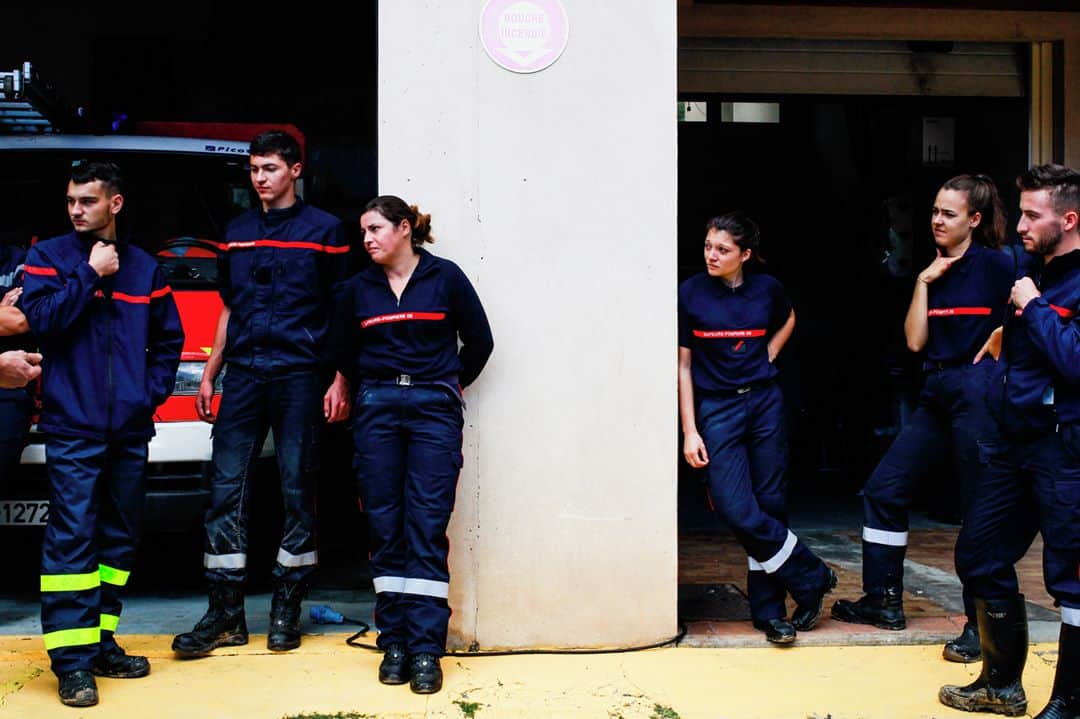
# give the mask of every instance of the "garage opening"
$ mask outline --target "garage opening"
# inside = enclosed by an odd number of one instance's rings
[[[789,510],[794,530],[841,575],[837,597],[861,595],[859,535],[862,523],[859,490],[913,408],[921,383],[921,358],[906,349],[902,327],[916,274],[934,258],[929,213],[936,191],[945,180],[959,173],[985,173],[995,179],[1015,227],[1017,199],[1012,178],[1028,164],[1027,46],[947,43],[690,40],[680,42],[678,281],[703,271],[704,225],[710,217],[740,208],[759,223],[766,269],[784,285],[798,315],[795,333],[778,360],[790,431]],[[702,477],[680,458],[680,614],[702,643],[710,643],[711,619],[747,619],[745,554],[707,503]],[[913,513],[909,559],[925,563],[927,578],[937,569],[950,574],[959,511],[956,484],[947,467],[926,481]],[[925,586],[918,574],[908,578],[908,615],[946,616],[961,613],[959,589]]]

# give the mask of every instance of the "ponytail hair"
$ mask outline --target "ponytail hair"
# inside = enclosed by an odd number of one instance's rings
[[[985,174],[969,175],[965,174],[951,178],[943,184],[941,189],[952,190],[965,193],[967,197],[967,203],[969,214],[980,213],[981,221],[972,234],[975,241],[984,246],[991,248],[999,248],[1004,244],[1006,236],[1005,208],[993,180]]]
[[[710,219],[706,224],[706,233],[713,231],[719,232],[724,231],[730,235],[740,251],[751,250],[750,263],[765,264],[764,260],[760,255],[759,249],[760,239],[760,231],[758,225],[751,218],[741,211],[734,211]]]
[[[418,249],[425,243],[433,243],[435,239],[431,232],[431,215],[421,213],[417,205],[409,205],[399,197],[390,195],[383,195],[370,200],[365,207],[364,212],[374,210],[396,226],[400,224],[403,220],[408,221],[411,229],[411,239],[414,249]]]

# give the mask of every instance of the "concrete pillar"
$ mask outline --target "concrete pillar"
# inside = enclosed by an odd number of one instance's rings
[[[433,215],[434,252],[457,262],[472,279],[488,311],[497,345],[482,379],[467,391],[465,458],[451,530],[451,645],[459,647],[622,646],[664,639],[676,632],[676,114],[676,5],[672,2],[626,3],[619,0],[563,0],[569,20],[569,45],[555,65],[533,75],[514,74],[495,65],[480,46],[478,26],[483,0],[383,0],[379,5],[379,192],[400,195]]]

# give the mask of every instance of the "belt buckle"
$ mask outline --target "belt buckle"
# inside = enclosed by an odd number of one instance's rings
[[[396,377],[395,383],[400,386],[412,386],[412,379],[410,375],[406,374],[401,374]]]
[[[750,386],[745,386],[736,389],[736,395],[742,395],[750,392],[751,388]]]

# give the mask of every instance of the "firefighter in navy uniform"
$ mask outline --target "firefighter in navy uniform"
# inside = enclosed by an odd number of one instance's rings
[[[1028,648],[1025,603],[1010,578],[1000,576],[1000,556],[1022,556],[1028,545],[1014,546],[1018,527],[1035,520],[1044,540],[1043,571],[1047,591],[1061,608],[1062,621],[1055,681],[1050,701],[1036,719],[1077,719],[1080,715],[1080,173],[1055,164],[1033,167],[1018,178],[1021,218],[1017,228],[1026,251],[1036,257],[1029,276],[1015,281],[1003,329],[996,330],[982,350],[998,357],[988,388],[988,403],[999,437],[980,447],[985,473],[957,543],[957,570],[976,603],[983,664],[981,675],[970,685],[941,687],[940,702],[958,709],[1022,715],[1028,706],[1021,679]],[[1037,509],[1033,518],[1024,510],[1032,496]]]
[[[80,707],[98,703],[94,676],[133,678],[148,675],[151,666],[145,657],[127,655],[114,640],[121,612],[120,592],[133,568],[145,498],[144,482],[149,439],[154,435],[153,413],[172,391],[184,338],[174,300],[164,274],[152,256],[116,236],[116,217],[123,205],[120,171],[113,163],[81,163],[73,168],[67,192],[68,210],[75,232],[36,244],[26,258],[23,302],[30,327],[43,348],[43,407],[38,426],[46,435],[46,463],[50,489],[50,512],[42,550],[41,601],[44,638],[63,703]]]
[[[301,149],[296,139],[284,131],[267,131],[254,138],[250,147],[250,175],[261,206],[239,215],[226,228],[219,267],[219,290],[224,304],[195,405],[201,419],[214,424],[210,507],[206,515],[205,575],[209,584],[209,607],[192,631],[175,636],[172,648],[183,657],[203,656],[220,646],[248,643],[243,586],[246,577],[251,469],[272,427],[286,521],[273,573],[274,586],[267,645],[273,651],[289,651],[301,645],[301,605],[317,563],[315,493],[318,439],[323,421],[336,422],[348,416],[348,389],[340,373],[331,380],[326,357],[333,287],[347,277],[349,246],[340,220],[301,201],[295,189],[302,170]],[[212,407],[215,380],[226,364],[219,413],[215,416]]]
[[[746,271],[745,264],[757,259],[759,233],[756,224],[741,213],[730,213],[708,221],[704,252],[706,272],[686,280],[679,288],[679,410],[684,436],[684,458],[695,468],[706,468],[709,496],[748,554],[748,589],[753,623],[771,643],[786,644],[795,641],[797,631],[811,630],[819,619],[824,596],[836,585],[836,575],[788,528],[786,519],[788,446],[782,394],[775,380],[778,372],[773,362],[794,331],[795,315],[781,285],[767,274]],[[790,621],[786,618],[785,594],[790,593],[797,605]]]
[[[21,299],[25,250],[13,245],[0,243],[0,353],[8,351],[29,351],[34,350],[28,324],[22,309]],[[15,476],[30,425],[33,412],[32,388],[0,389],[0,481],[9,481]]]
[[[909,348],[916,353],[925,349],[925,379],[916,411],[879,463],[863,489],[864,523],[862,538],[864,596],[856,601],[838,600],[831,611],[834,619],[900,631],[907,625],[902,603],[904,558],[908,540],[908,511],[919,485],[936,469],[947,462],[959,481],[962,518],[968,511],[981,479],[977,444],[994,434],[985,403],[986,384],[994,364],[989,358],[972,363],[986,337],[998,324],[1016,274],[1014,255],[999,250],[1005,236],[1005,211],[992,179],[984,175],[961,175],[948,180],[937,193],[930,219],[938,257],[918,275],[904,327]],[[967,620],[960,636],[946,644],[943,654],[947,660],[962,662],[979,661],[979,640],[973,603],[967,591],[963,592]],[[1015,593],[1019,589],[1013,565],[1019,556],[1001,562],[1001,572]]]
[[[355,468],[361,502],[367,514],[372,537],[371,568],[376,595],[375,618],[380,632],[376,643],[385,653],[379,668],[379,681],[388,685],[410,682],[412,691],[425,694],[439,691],[443,682],[439,659],[445,651],[450,609],[447,602],[449,582],[447,530],[462,462],[463,401],[461,391],[477,378],[493,349],[492,334],[483,308],[469,280],[453,262],[429,254],[421,245],[432,240],[429,217],[395,196],[380,196],[368,203],[361,218],[365,247],[373,262],[351,279],[342,292],[338,322],[341,370],[348,373],[357,388],[354,404]]]

